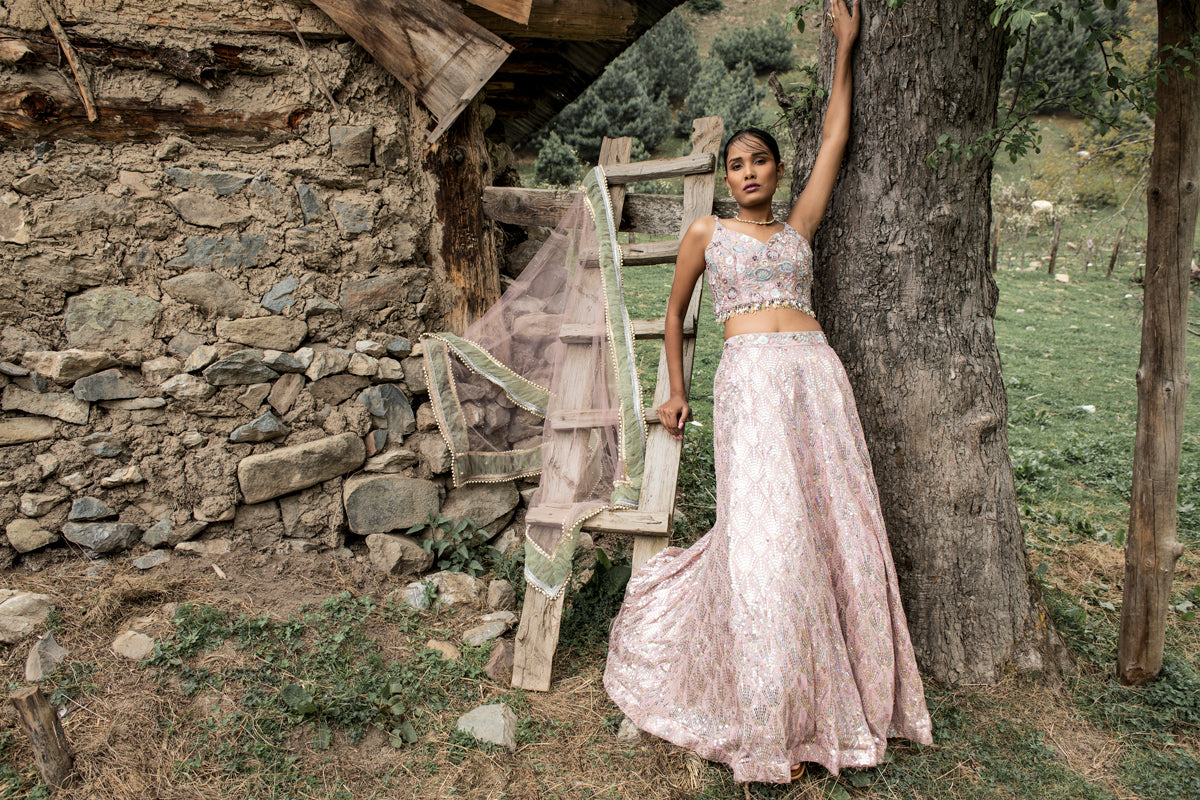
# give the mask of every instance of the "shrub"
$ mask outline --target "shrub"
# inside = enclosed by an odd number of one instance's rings
[[[653,149],[671,133],[671,112],[665,95],[653,98],[648,95],[638,72],[634,58],[623,55],[611,64],[596,82],[551,121],[550,127],[586,161],[593,162],[597,159],[603,137],[632,136],[640,139],[647,149]]]
[[[726,134],[743,127],[760,125],[762,114],[761,105],[766,92],[755,83],[753,69],[747,64],[742,64],[732,71],[726,69],[721,62],[710,58],[702,67],[684,103],[687,120],[702,116],[719,115],[724,119]]]
[[[583,165],[574,149],[564,142],[556,132],[551,131],[545,140],[538,154],[535,164],[535,178],[539,183],[556,186],[570,186],[581,176]]]
[[[749,63],[755,73],[790,71],[793,67],[792,42],[788,29],[784,25],[766,22],[760,25],[734,29],[725,29],[716,36],[712,44],[712,55],[721,61],[729,70],[741,63]]]
[[[656,99],[664,95],[672,102],[680,102],[689,91],[700,65],[699,53],[691,26],[686,22],[681,14],[676,11],[665,16],[626,51],[625,57],[631,61],[630,66],[640,77],[648,95]]]
[[[710,15],[718,13],[722,11],[724,6],[723,0],[687,0],[687,7],[696,14],[703,15]]]

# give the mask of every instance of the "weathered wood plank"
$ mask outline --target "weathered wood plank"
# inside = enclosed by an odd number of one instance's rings
[[[471,3],[522,25],[528,25],[533,0],[470,0]]]
[[[606,177],[610,185],[615,184],[624,184],[638,181],[664,179],[696,174],[713,172],[717,156],[712,153],[694,153],[688,155],[666,159],[654,159],[616,166],[605,170]]]
[[[512,686],[535,691],[549,691],[555,651],[565,595],[561,594],[553,601],[541,593],[531,588],[526,590],[519,627],[515,639]],[[553,631],[552,647],[546,648],[547,636]]]
[[[58,5],[63,12],[61,19],[64,26],[79,25],[133,27],[139,29],[166,28],[213,34],[275,34],[291,37],[294,30],[284,16],[285,11],[295,17],[297,26],[307,39],[348,39],[348,35],[323,12],[307,0],[289,0],[285,8],[276,0],[225,0],[217,4],[209,0],[179,0],[175,2],[128,4],[114,11],[111,4],[98,3],[94,0],[61,0]]]
[[[587,325],[563,325],[560,331],[560,340],[569,344],[583,344],[607,336],[606,331],[596,329]],[[646,340],[663,339],[665,334],[665,318],[631,320],[631,329],[635,340]],[[694,328],[685,328],[684,336],[695,336]]]
[[[415,0],[388,0],[387,4],[373,0],[313,0],[336,24],[348,33],[388,71],[413,91],[437,121],[428,138],[432,142],[438,139],[506,59],[513,48],[494,34],[443,2],[419,2]]]
[[[629,509],[600,512],[584,522],[582,530],[636,534],[648,534],[667,535],[670,527],[670,516],[667,512]],[[566,510],[543,506],[528,511],[527,521],[550,525],[561,524],[565,516]]]
[[[210,109],[197,102],[172,106],[147,103],[141,100],[107,98],[98,106],[99,120],[90,123],[81,105],[74,97],[56,95],[39,88],[27,87],[13,91],[0,92],[0,139],[25,140],[32,141],[59,138],[106,142],[132,141],[156,138],[167,132],[226,139],[228,144],[264,146],[295,137],[300,122],[314,111],[308,105],[293,105],[273,111],[256,112]]]
[[[487,187],[483,194],[483,207],[486,214],[496,221],[518,225],[536,225],[550,227],[556,225],[562,214],[570,204],[572,189],[533,189],[513,187]],[[679,236],[683,201],[681,196],[638,193],[628,193],[622,229],[650,235]],[[737,211],[736,202],[728,198],[715,199],[711,211],[724,218],[732,217]],[[777,218],[785,219],[789,210],[787,202],[773,202],[773,210]]]
[[[633,266],[669,263],[673,263],[677,257],[680,242],[677,238],[673,240],[627,244],[620,245],[623,265]]]

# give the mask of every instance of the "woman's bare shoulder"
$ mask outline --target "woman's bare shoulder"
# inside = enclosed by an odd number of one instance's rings
[[[692,223],[684,234],[682,241],[687,243],[698,244],[702,243],[705,247],[710,242],[716,227],[716,218],[710,214],[699,218]]]

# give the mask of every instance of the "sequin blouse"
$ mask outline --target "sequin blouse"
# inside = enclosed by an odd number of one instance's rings
[[[812,266],[812,252],[809,243],[793,228],[787,224],[764,243],[746,234],[726,227],[714,215],[716,226],[711,240],[705,250],[706,274],[712,296],[716,319],[723,323],[736,314],[756,311],[768,308],[794,308],[815,317],[811,306]]]

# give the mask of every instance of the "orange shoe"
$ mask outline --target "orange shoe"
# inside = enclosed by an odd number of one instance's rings
[[[806,763],[802,762],[801,763],[792,767],[791,774],[791,781],[798,781],[805,773]]]

